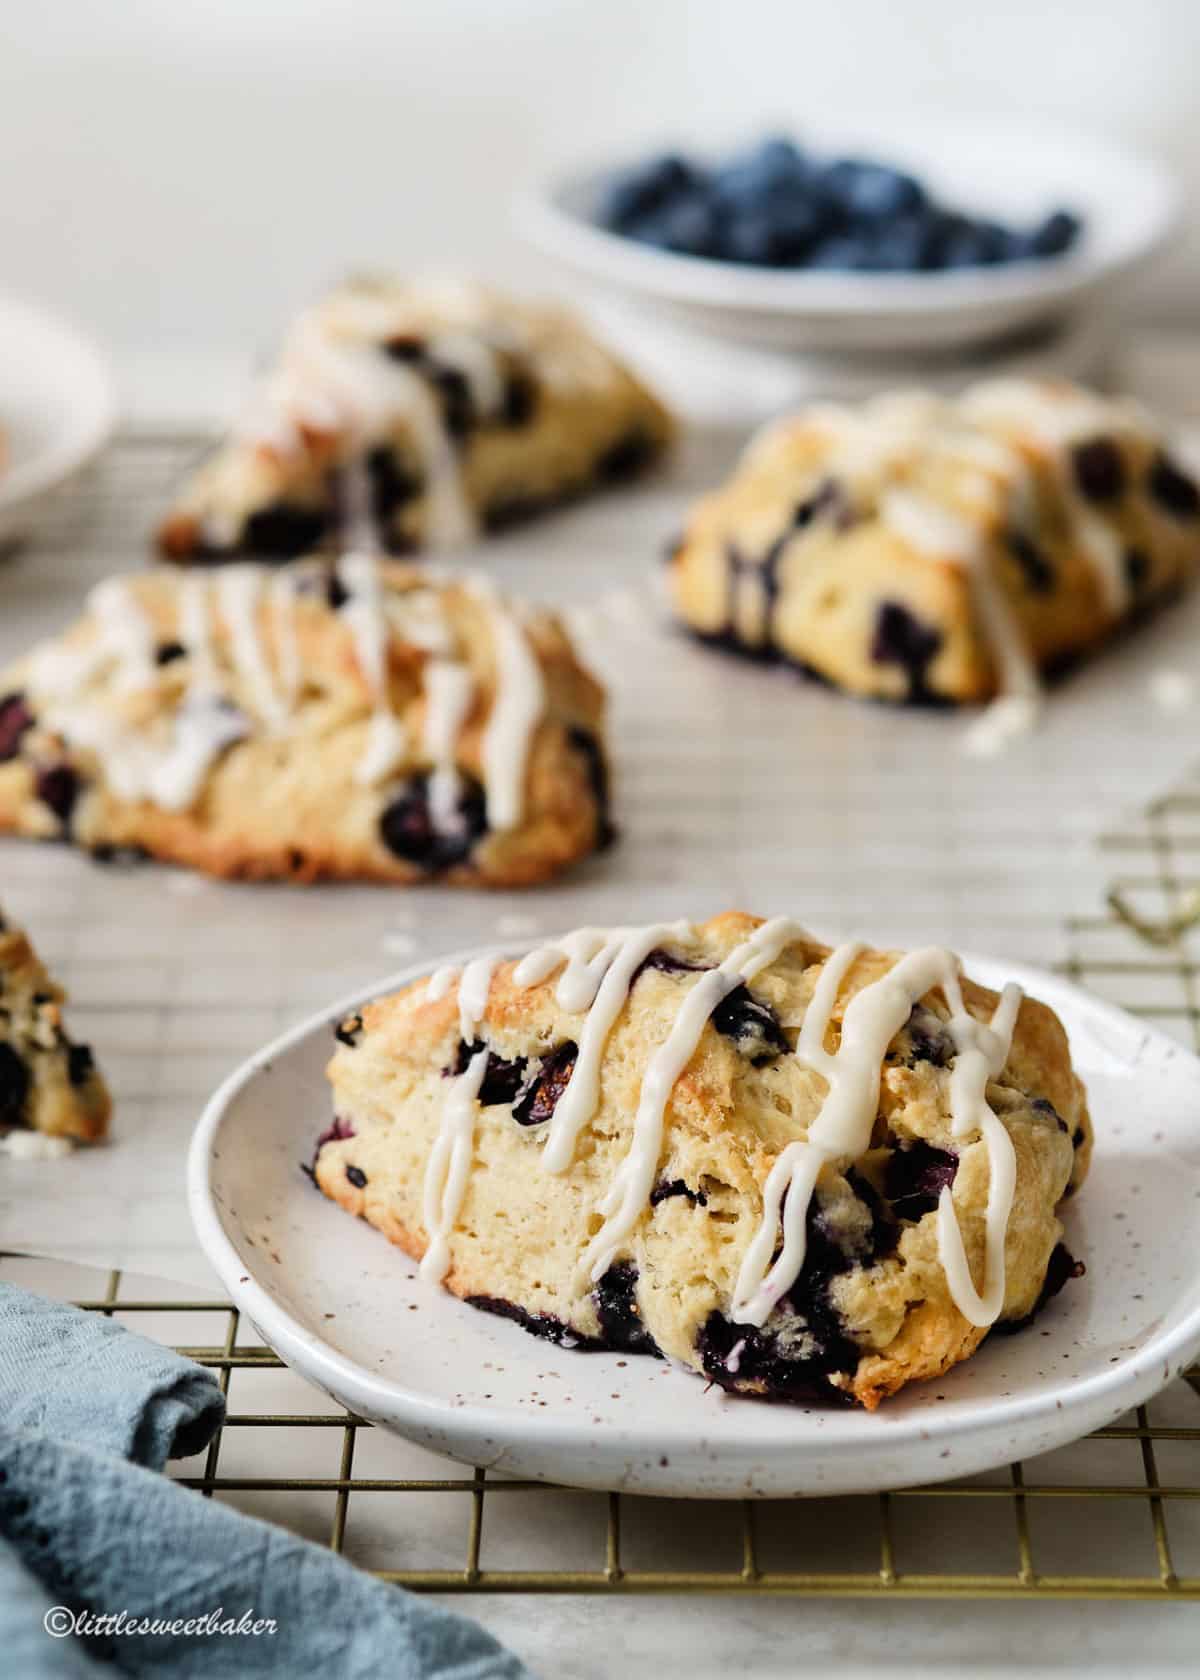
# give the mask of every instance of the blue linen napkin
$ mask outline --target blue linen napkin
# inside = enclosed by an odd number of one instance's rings
[[[322,1672],[341,1680],[530,1680],[524,1666],[476,1625],[361,1572],[332,1553],[173,1484],[159,1473],[167,1459],[202,1450],[223,1420],[224,1398],[211,1374],[107,1319],[0,1284],[0,1670],[21,1680],[95,1680],[102,1674],[154,1675],[176,1680],[235,1680]],[[124,1631],[143,1622],[201,1623],[210,1617],[218,1631]],[[119,1617],[95,1634],[77,1633],[78,1617]],[[232,1631],[239,1624],[273,1623],[273,1631]]]

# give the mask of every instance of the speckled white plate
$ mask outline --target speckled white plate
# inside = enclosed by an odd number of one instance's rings
[[[978,1354],[937,1383],[914,1386],[876,1412],[771,1404],[728,1397],[691,1374],[651,1359],[561,1350],[420,1282],[412,1261],[318,1194],[300,1170],[331,1112],[323,1070],[332,1049],[331,1024],[366,1000],[430,971],[420,963],[333,1007],[268,1046],[230,1077],[211,1100],[195,1133],[189,1160],[189,1200],[200,1241],[235,1301],[288,1363],[351,1409],[436,1451],[505,1473],[588,1487],[696,1497],[779,1496],[866,1492],[967,1475],[1060,1446],[1110,1421],[1172,1380],[1200,1349],[1200,1062],[1168,1038],[1049,974],[970,958],[968,972],[993,987],[1013,978],[1057,1009],[1068,1029],[1075,1063],[1087,1083],[1098,1138],[1090,1180],[1066,1216],[1068,1246],[1089,1268],[1023,1333],[991,1337]]]

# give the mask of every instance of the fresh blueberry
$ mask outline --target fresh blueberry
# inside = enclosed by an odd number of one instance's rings
[[[578,1046],[568,1039],[538,1061],[531,1078],[527,1077],[513,1107],[513,1118],[523,1126],[536,1125],[550,1119],[573,1074],[578,1054]]]
[[[911,215],[921,210],[926,202],[925,190],[914,176],[868,159],[842,158],[828,165],[821,173],[821,184],[825,192],[851,220],[880,222]]]
[[[24,1061],[10,1045],[0,1042],[0,1128],[4,1128],[26,1124],[25,1107],[31,1081],[29,1071]]]
[[[1126,581],[1131,594],[1137,594],[1145,587],[1150,575],[1150,561],[1145,551],[1137,547],[1129,547],[1124,551],[1123,562]]]
[[[72,813],[81,789],[80,778],[73,768],[65,764],[58,764],[40,769],[35,776],[35,796],[55,814],[64,830],[68,827]]]
[[[281,501],[251,514],[245,521],[243,546],[247,551],[271,559],[295,558],[317,547],[328,533],[331,515],[324,509],[300,507]]]
[[[873,265],[872,245],[869,237],[846,233],[832,235],[822,239],[809,255],[807,267],[817,270],[842,271],[869,271]]]
[[[650,435],[640,428],[634,428],[619,439],[600,455],[595,464],[594,473],[599,481],[609,485],[624,482],[645,468],[654,457],[655,445]]]
[[[1007,546],[1018,562],[1029,590],[1036,594],[1047,594],[1053,590],[1055,582],[1054,568],[1041,550],[1027,534],[1012,528],[1006,535]]]
[[[95,1064],[93,1052],[88,1044],[70,1043],[67,1046],[67,1066],[69,1083],[77,1088],[85,1084],[93,1074]]]
[[[1119,448],[1115,441],[1107,437],[1097,436],[1076,444],[1071,451],[1071,461],[1075,479],[1082,494],[1089,500],[1096,502],[1108,502],[1120,496],[1125,489],[1126,479],[1125,465]]]
[[[942,641],[941,632],[923,623],[902,604],[888,601],[881,604],[878,611],[870,656],[875,663],[900,665],[909,675],[910,698],[923,698],[928,692],[926,678],[928,667],[939,651]]]
[[[509,375],[505,383],[501,414],[502,424],[512,428],[519,428],[528,425],[536,412],[538,400],[538,387],[532,376],[526,373],[516,372]]]
[[[462,777],[455,821],[452,829],[440,830],[435,827],[429,801],[429,775],[420,772],[388,803],[380,818],[380,832],[384,845],[397,857],[417,865],[431,873],[448,869],[464,861],[480,838],[487,832],[486,803],[482,786],[472,778]]]
[[[958,1157],[919,1140],[894,1149],[888,1161],[884,1176],[884,1192],[895,1214],[904,1220],[918,1220],[936,1208],[942,1188],[952,1186],[958,1169]]]
[[[593,1299],[605,1342],[615,1350],[661,1357],[658,1346],[643,1325],[636,1298],[638,1271],[633,1262],[623,1261],[615,1264],[601,1277],[593,1292]]]
[[[618,231],[629,231],[632,224],[687,192],[697,181],[697,171],[687,160],[675,154],[667,154],[649,160],[621,173],[611,181],[603,195],[599,210],[599,219],[603,225]]]
[[[1200,490],[1193,479],[1166,453],[1159,453],[1152,464],[1148,480],[1148,490],[1153,499],[1174,516],[1181,519],[1191,519],[1200,515]],[[3,702],[0,702],[0,730],[2,730],[2,716]],[[0,758],[3,754],[2,738],[0,739]]]
[[[470,1295],[465,1297],[467,1304],[485,1312],[510,1320],[535,1337],[574,1351],[588,1352],[607,1351],[609,1345],[602,1339],[582,1335],[565,1322],[545,1313],[532,1313],[514,1303],[502,1298],[482,1295]]]
[[[372,515],[382,524],[386,524],[396,509],[420,495],[424,487],[422,477],[414,472],[385,444],[370,449],[365,458]]]
[[[670,1181],[659,1181],[651,1191],[650,1204],[653,1208],[666,1200],[679,1197],[686,1198],[692,1206],[706,1207],[709,1199],[703,1190],[692,1190],[682,1178]]]
[[[23,695],[17,691],[0,697],[0,762],[5,762],[17,756],[23,735],[33,726],[34,717]]]
[[[1032,229],[1022,242],[1024,247],[1022,254],[1040,258],[1064,254],[1076,243],[1082,230],[1082,223],[1079,217],[1070,211],[1058,209],[1048,215]]]
[[[710,257],[717,254],[721,232],[719,215],[711,203],[701,197],[690,197],[667,209],[662,216],[662,244],[675,253],[700,257]]]
[[[596,849],[602,850],[611,845],[618,835],[611,814],[610,778],[607,760],[595,734],[581,726],[573,726],[568,729],[568,742],[583,758],[596,810]]]
[[[718,1032],[734,1041],[739,1052],[754,1066],[764,1065],[789,1050],[790,1046],[777,1017],[770,1005],[742,985],[730,992],[715,1009],[709,1019]]]

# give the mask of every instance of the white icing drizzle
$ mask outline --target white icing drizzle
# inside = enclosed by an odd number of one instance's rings
[[[391,708],[389,664],[390,631],[385,609],[377,557],[363,552],[350,552],[338,559],[338,575],[349,596],[339,611],[354,640],[356,659],[372,698],[373,709],[367,732],[367,742],[355,773],[357,782],[370,785],[387,778],[405,758],[408,746],[407,734]]]
[[[419,1267],[420,1277],[429,1282],[441,1282],[450,1265],[449,1237],[460,1212],[470,1173],[478,1097],[490,1054],[485,1048],[473,1055],[465,1071],[456,1077],[443,1107],[438,1133],[427,1161],[423,1186],[423,1220],[429,1242]]]
[[[988,1150],[989,1186],[986,1216],[985,1287],[982,1295],[977,1292],[969,1268],[949,1186],[942,1186],[938,1208],[939,1255],[953,1300],[964,1317],[977,1328],[991,1326],[1003,1308],[1006,1284],[1005,1244],[1016,1179],[1016,1159],[1011,1137],[986,1100],[986,1084],[1001,1073],[1008,1056],[1023,993],[1017,985],[1006,985],[989,1025],[978,1021],[966,1010],[957,973],[943,985],[952,1011],[949,1026],[957,1051],[950,1077],[952,1135],[958,1140],[980,1130]]]
[[[426,998],[430,1001],[438,1001],[447,996],[459,977],[460,971],[455,965],[443,965],[434,971],[427,985]]]
[[[457,820],[460,779],[456,763],[458,738],[474,699],[474,679],[468,666],[453,661],[433,659],[425,667],[425,713],[422,748],[432,767],[429,784],[429,809],[434,828],[440,832],[451,830]]]
[[[140,607],[129,585],[120,579],[110,579],[96,586],[89,596],[89,607],[100,628],[100,639],[108,654],[119,667],[118,686],[127,689],[142,688],[154,680],[154,636],[152,626]]]
[[[685,997],[666,1040],[655,1053],[644,1071],[629,1151],[622,1160],[599,1207],[605,1222],[586,1248],[579,1269],[595,1281],[607,1270],[621,1244],[627,1239],[647,1203],[661,1151],[665,1110],[676,1082],[694,1054],[711,1013],[726,996],[776,960],[786,945],[806,937],[804,930],[788,918],[776,918],[762,925],[715,969],[703,973]]]
[[[731,1311],[732,1322],[761,1327],[805,1265],[807,1212],[823,1166],[850,1163],[868,1150],[878,1110],[884,1055],[920,999],[939,986],[947,998],[955,1054],[949,1077],[951,1132],[957,1141],[981,1135],[989,1161],[983,1289],[975,1288],[949,1186],[942,1188],[937,1211],[939,1255],[952,1300],[970,1324],[990,1327],[1003,1308],[1006,1285],[1005,1244],[1016,1178],[1015,1154],[1007,1130],[987,1102],[987,1085],[1005,1066],[1022,998],[1019,986],[1006,985],[990,1023],[975,1019],[963,1000],[959,961],[950,950],[935,947],[913,952],[852,996],[844,1011],[838,1048],[828,1052],[823,1044],[842,986],[864,947],[854,941],[834,949],[820,971],[800,1028],[795,1057],[827,1084],[809,1132],[780,1151],[764,1184],[761,1219],[740,1265]],[[794,920],[777,918],[761,925],[716,968],[703,970],[684,997],[667,1036],[645,1067],[629,1147],[597,1208],[603,1222],[580,1259],[580,1277],[596,1281],[608,1270],[648,1205],[661,1153],[667,1104],[721,1000],[776,962],[785,948],[809,937]],[[561,1009],[586,1014],[575,1065],[548,1127],[540,1164],[557,1173],[571,1165],[580,1133],[598,1106],[600,1061],[637,969],[663,943],[693,944],[698,930],[682,922],[638,928],[583,928],[528,953],[512,970],[515,987],[536,988],[558,972],[555,995]],[[424,1219],[430,1243],[421,1275],[439,1281],[449,1264],[449,1238],[464,1196],[473,1145],[475,1112],[489,1052],[477,1051],[447,1098],[425,1177]],[[452,966],[438,969],[427,984],[427,999],[444,998],[457,979],[461,1039],[474,1043],[498,958],[480,956],[460,974]],[[728,1370],[736,1374],[744,1339],[730,1352]],[[773,1260],[782,1218],[783,1246]]]
[[[425,542],[428,547],[455,547],[476,535],[476,521],[462,486],[457,449],[447,430],[439,399],[421,372],[387,355],[378,340],[395,324],[388,311],[372,307],[369,300],[341,296],[335,309],[309,311],[297,324],[286,347],[281,367],[263,388],[239,428],[241,435],[261,439],[287,452],[301,447],[301,427],[346,431],[357,447],[394,431],[398,423],[408,426],[424,475]],[[482,358],[490,353],[481,343],[472,368],[466,365],[472,356],[458,334],[445,337],[449,352],[474,388],[483,386]]]
[[[282,730],[288,722],[288,710],[277,692],[273,675],[259,632],[258,616],[264,578],[262,570],[255,565],[231,565],[220,568],[216,586],[219,605],[228,629],[234,666],[249,690],[256,710],[273,730]]]
[[[488,822],[493,831],[511,830],[520,824],[524,808],[526,771],[531,738],[545,710],[545,690],[540,666],[523,627],[490,591],[477,586],[475,592],[487,605],[493,641],[496,691],[481,747]]]
[[[474,1041],[480,1020],[485,1012],[492,977],[498,958],[494,956],[473,959],[463,970],[459,981],[458,998],[460,1033],[463,1040],[468,1043]]]
[[[694,938],[694,930],[683,922],[614,930],[611,936],[598,929],[584,929],[528,959],[514,973],[515,985],[539,984],[528,976],[539,973],[544,980],[563,959],[566,965],[556,988],[556,1002],[570,1013],[587,1011],[575,1066],[551,1118],[541,1162],[549,1172],[560,1173],[570,1165],[579,1135],[592,1118],[599,1101],[599,1070],[606,1044],[627,997],[634,973],[654,949],[666,941],[687,942]],[[550,958],[550,967],[543,968],[544,957]]]
[[[886,491],[880,502],[880,515],[886,525],[912,547],[937,559],[949,560],[963,567],[968,575],[973,603],[995,666],[998,696],[968,728],[964,741],[966,750],[976,756],[990,756],[1033,728],[1041,710],[1042,687],[1037,667],[1008,597],[997,580],[988,555],[986,537],[954,512],[918,493],[905,490]]]
[[[777,1158],[764,1186],[762,1218],[740,1266],[731,1315],[735,1322],[761,1326],[800,1273],[805,1259],[807,1210],[823,1165],[860,1156],[868,1147],[878,1108],[883,1055],[918,1000],[938,985],[945,991],[952,1011],[949,1027],[957,1049],[950,1085],[953,1136],[960,1138],[981,1129],[988,1151],[990,1176],[987,1223],[987,1284],[982,1298],[974,1291],[948,1189],[939,1203],[939,1251],[953,1300],[971,1323],[992,1324],[1003,1304],[1005,1286],[1004,1241],[1015,1179],[1015,1161],[1007,1132],[985,1102],[985,1083],[1004,1066],[1021,997],[1019,987],[1007,986],[990,1026],[967,1013],[961,994],[957,959],[947,949],[931,948],[909,954],[875,982],[856,993],[844,1010],[839,1050],[830,1054],[822,1044],[840,986],[862,947],[848,943],[833,953],[822,971],[801,1028],[797,1059],[827,1080],[827,1093],[806,1137],[789,1144]],[[774,1263],[770,1263],[783,1208],[783,1248]]]

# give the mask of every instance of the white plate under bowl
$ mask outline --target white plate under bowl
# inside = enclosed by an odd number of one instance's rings
[[[895,274],[773,269],[695,258],[659,250],[603,229],[594,218],[601,193],[622,160],[574,171],[527,194],[517,207],[521,228],[545,253],[632,301],[717,336],[766,347],[829,352],[936,351],[1011,335],[1091,305],[1149,261],[1179,220],[1179,192],[1171,177],[1154,162],[1092,136],[1026,123],[905,118],[891,123],[828,128],[803,138],[815,153],[868,152],[915,172],[944,200],[973,213],[1029,224],[1059,204],[1082,214],[1086,227],[1078,247],[1059,258],[946,272]]]
[[[0,542],[25,535],[35,520],[39,502],[93,457],[110,437],[117,413],[112,375],[101,353],[72,327],[22,302],[0,297],[0,430],[5,434],[6,448],[0,471]]]
[[[1200,1346],[1200,1062],[1165,1036],[1051,975],[985,960],[969,960],[969,973],[995,987],[1012,978],[1056,1008],[1068,1029],[1075,1064],[1088,1085],[1097,1141],[1090,1181],[1066,1215],[1068,1245],[1088,1268],[1024,1333],[990,1337],[978,1354],[935,1383],[913,1386],[872,1414],[836,1406],[797,1406],[730,1397],[690,1373],[649,1358],[565,1351],[421,1283],[409,1258],[316,1192],[299,1168],[331,1116],[323,1070],[333,1048],[332,1024],[366,1000],[430,972],[420,963],[325,1011],[258,1053],[223,1084],[199,1122],[189,1156],[189,1201],[200,1242],[234,1300],[287,1362],[347,1407],[439,1453],[508,1474],[585,1487],[693,1497],[786,1496],[866,1492],[964,1476],[1058,1447],[1108,1423],[1174,1379]]]

